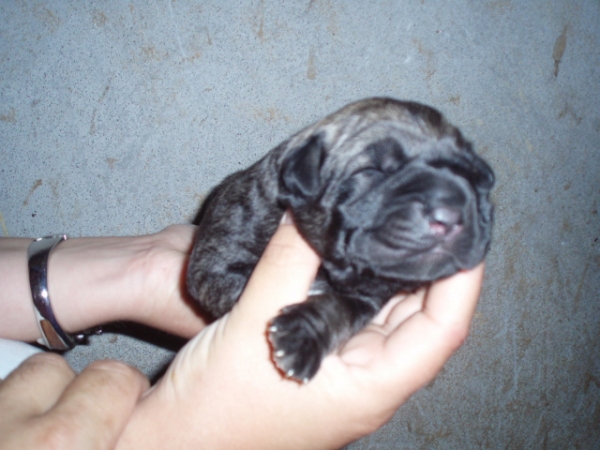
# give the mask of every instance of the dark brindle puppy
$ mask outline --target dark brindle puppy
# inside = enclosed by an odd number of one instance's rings
[[[286,209],[291,210],[297,228],[322,259],[322,264],[307,301],[284,309],[272,322],[268,331],[276,365],[288,376],[306,382],[316,373],[324,356],[363,327],[393,295],[400,291],[411,291],[460,270],[474,267],[483,259],[490,244],[493,211],[487,195],[495,182],[493,172],[465,140],[459,130],[447,122],[439,112],[424,105],[385,98],[375,98],[356,102],[293,135],[248,169],[233,174],[218,185],[205,202],[197,219],[199,230],[188,268],[187,283],[189,291],[214,318],[221,317],[233,307]]]

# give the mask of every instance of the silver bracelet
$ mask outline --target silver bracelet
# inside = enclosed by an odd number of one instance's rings
[[[84,332],[72,335],[65,332],[55,318],[51,305],[48,289],[48,259],[53,248],[61,242],[67,239],[66,234],[37,238],[28,247],[28,257],[29,279],[37,325],[42,336],[37,342],[52,350],[67,350],[84,341],[88,333]]]

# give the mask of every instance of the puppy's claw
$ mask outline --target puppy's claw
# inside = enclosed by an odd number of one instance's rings
[[[273,319],[268,330],[268,338],[272,347],[272,359],[278,369],[283,373],[286,378],[294,379],[300,383],[306,383],[314,376],[318,369],[325,352],[325,348],[313,332],[313,327],[301,313],[301,305],[293,305],[284,309],[282,314]]]

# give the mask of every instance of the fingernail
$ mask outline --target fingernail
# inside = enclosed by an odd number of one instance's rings
[[[293,224],[293,220],[290,212],[286,210],[281,219],[280,224],[281,225],[291,225]]]

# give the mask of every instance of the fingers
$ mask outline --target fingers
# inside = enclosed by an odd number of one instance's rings
[[[292,224],[281,224],[265,250],[248,283],[237,306],[245,312],[241,315],[246,317],[246,313],[261,320],[270,319],[276,315],[284,306],[304,301],[310,286],[315,277],[320,262],[317,255],[304,240]]]
[[[396,295],[386,303],[380,312],[374,318],[369,326],[374,325],[380,327],[386,332],[392,331],[402,322],[416,312],[422,310],[425,290],[421,289],[415,293],[408,295],[404,294]]]
[[[55,406],[45,417],[45,423],[49,426],[46,432],[52,434],[54,440],[70,443],[68,448],[79,449],[112,449],[128,421],[141,394],[147,390],[149,385],[148,380],[139,372],[131,367],[116,361],[96,361],[86,368],[64,391]]]
[[[197,226],[186,224],[178,224],[176,225],[171,225],[166,228],[157,234],[162,236],[171,244],[174,249],[186,254],[190,252],[195,234],[197,231]]]
[[[468,328],[479,298],[484,272],[484,263],[471,270],[460,272],[449,278],[440,281],[432,285],[428,293],[424,307],[424,312],[432,319],[441,325],[447,327]]]
[[[423,309],[404,319],[388,337],[385,344],[386,362],[388,366],[389,376],[404,380],[404,385],[398,388],[404,395],[412,393],[431,381],[451,355],[465,340],[469,329],[469,325],[479,297],[483,274],[483,264],[472,270],[459,273],[447,279],[435,283],[425,294]]]
[[[24,361],[0,386],[0,446],[8,448],[31,448],[94,449],[112,449],[133,411],[139,397],[148,387],[148,381],[136,370],[117,361],[99,361],[91,364],[77,377],[62,357],[50,353],[39,353]]]
[[[135,297],[135,301],[130,301],[127,307],[127,319],[142,323],[181,336],[189,338],[197,334],[206,324],[205,320],[199,315],[187,293],[185,283],[186,264],[192,247],[197,227],[192,225],[172,225],[153,235],[142,237],[147,249],[147,254],[142,256],[142,263],[135,266],[141,268],[143,282],[140,283],[142,295]]]
[[[55,354],[49,353],[37,353],[26,360],[2,382],[0,393],[0,411],[11,411],[11,420],[16,421],[30,418],[44,413],[54,406],[60,395],[66,387],[74,378],[75,374],[63,358]]]

